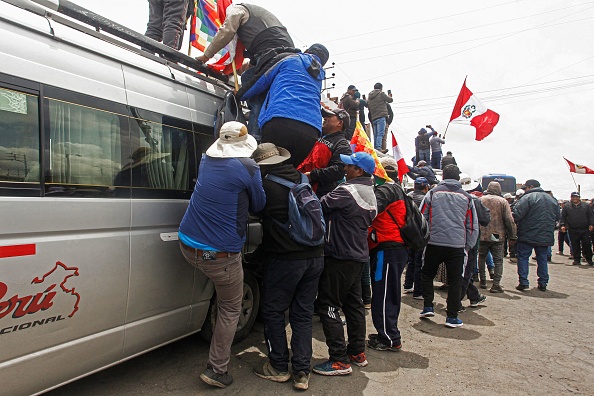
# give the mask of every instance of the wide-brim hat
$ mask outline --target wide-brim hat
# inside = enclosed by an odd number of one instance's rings
[[[210,146],[206,152],[206,155],[210,157],[221,158],[249,158],[257,147],[257,142],[255,138],[249,134],[246,126],[240,122],[232,121],[223,124],[220,131],[219,138]]]
[[[271,165],[280,163],[290,158],[291,156],[290,152],[286,149],[278,146],[272,143],[263,143],[258,145],[256,149],[252,155],[252,159],[259,165]]]

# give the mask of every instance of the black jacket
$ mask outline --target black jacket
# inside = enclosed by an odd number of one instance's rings
[[[555,242],[554,234],[556,221],[560,219],[560,214],[557,201],[548,194],[540,187],[536,187],[529,190],[515,203],[512,212],[514,220],[518,226],[517,241],[537,246],[553,246]]]
[[[563,207],[561,214],[561,219],[560,226],[566,226],[569,230],[576,231],[586,231],[590,225],[594,225],[594,220],[591,207],[586,202],[581,202],[577,205],[572,204],[571,202],[567,202]]]
[[[451,155],[447,155],[443,157],[442,156],[441,169],[448,165],[457,165],[455,158]]]
[[[327,145],[331,152],[332,156],[327,167],[323,168],[315,169],[310,172],[310,178],[312,183],[318,182],[316,193],[319,198],[335,189],[345,176],[344,165],[340,158],[340,154],[351,155],[352,151],[349,143],[346,139],[344,132],[337,132],[323,136],[320,140]]]
[[[263,250],[258,253],[267,253],[268,257],[282,259],[305,259],[319,257],[323,256],[324,250],[323,244],[316,247],[305,246],[298,243],[292,239],[284,228],[272,220],[273,218],[282,223],[288,222],[288,198],[289,190],[288,188],[270,180],[265,179],[266,174],[271,174],[285,179],[295,183],[299,183],[301,179],[301,174],[290,164],[281,164],[262,171],[263,173],[262,177],[264,190],[266,194],[266,204],[264,209],[261,213],[262,217],[263,232],[262,243],[258,250]]]

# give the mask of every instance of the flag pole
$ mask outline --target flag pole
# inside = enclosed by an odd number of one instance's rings
[[[445,130],[443,135],[443,139],[445,139],[448,128],[450,124],[450,122],[448,122],[448,123]]]
[[[239,90],[238,80],[238,76],[236,68],[235,59],[233,58],[231,62],[232,66],[233,73],[235,86],[235,92],[236,94]]]
[[[568,162],[567,164],[567,160],[564,156],[563,158],[566,162],[566,166],[568,167],[568,172],[569,170],[570,175],[572,178],[576,187],[578,190],[579,193],[579,186],[576,182],[574,177],[571,171],[571,167],[570,169]]]

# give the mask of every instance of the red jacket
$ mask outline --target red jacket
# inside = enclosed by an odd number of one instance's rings
[[[375,193],[378,206],[378,214],[373,221],[371,226],[368,231],[368,244],[370,250],[378,248],[382,249],[393,248],[399,248],[404,246],[404,242],[400,234],[400,228],[406,224],[406,210],[404,198],[404,192],[400,186],[395,184],[384,184],[375,188]]]

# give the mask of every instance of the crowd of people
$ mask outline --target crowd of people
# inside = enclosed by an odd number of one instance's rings
[[[381,82],[366,96],[361,97],[355,85],[350,85],[334,110],[320,106],[321,86],[329,53],[323,44],[315,44],[303,52],[295,48],[286,28],[271,12],[252,4],[231,4],[225,21],[200,60],[207,61],[236,35],[245,44],[252,68],[243,74],[238,97],[248,101],[251,110],[248,125],[233,121],[223,124],[217,139],[201,159],[196,187],[179,228],[180,249],[187,261],[211,279],[216,291],[217,321],[212,338],[207,365],[200,378],[209,385],[225,388],[234,381],[228,370],[232,343],[241,311],[243,272],[243,248],[250,213],[259,217],[262,225],[262,242],[248,259],[263,263],[261,308],[268,359],[253,369],[256,376],[275,382],[293,381],[294,389],[307,390],[311,372],[328,376],[350,374],[353,366],[368,366],[366,348],[395,353],[403,348],[398,325],[402,296],[411,292],[414,299],[423,300],[422,321],[434,317],[434,280],[441,271],[448,287],[445,327],[456,328],[464,325],[458,314],[466,309],[462,303],[467,297],[472,308],[484,303],[487,297],[478,290],[487,288],[487,266],[492,282],[490,293],[503,293],[503,260],[507,253],[517,262],[518,290],[529,290],[529,259],[535,251],[538,290],[546,291],[549,282],[548,265],[556,226],[559,221],[559,255],[567,242],[575,264],[579,264],[582,254],[588,265],[592,265],[591,237],[594,230],[593,206],[582,202],[578,192],[563,207],[533,179],[527,180],[515,196],[502,194],[500,183],[490,182],[485,191],[468,177],[463,177],[451,152],[443,157],[441,147],[446,141],[431,125],[421,128],[415,140],[415,156],[408,175],[414,179],[414,190],[406,191],[398,181],[398,163],[390,156],[380,156],[380,162],[391,182],[373,176],[377,166],[375,158],[367,152],[353,152],[350,143],[357,120],[365,124],[365,107],[373,130],[373,148],[385,154],[387,130],[393,118],[391,92],[384,93]],[[179,49],[181,28],[188,0],[167,3],[176,10],[175,16],[165,13],[163,1],[151,0],[151,20],[146,34]],[[328,359],[312,366],[312,338],[314,310],[319,316],[328,349]],[[426,224],[429,236],[424,244],[405,243],[415,212]],[[375,334],[366,333],[366,309],[370,309]],[[284,314],[287,310],[292,335],[288,341]],[[441,181],[434,170],[442,169]]]

